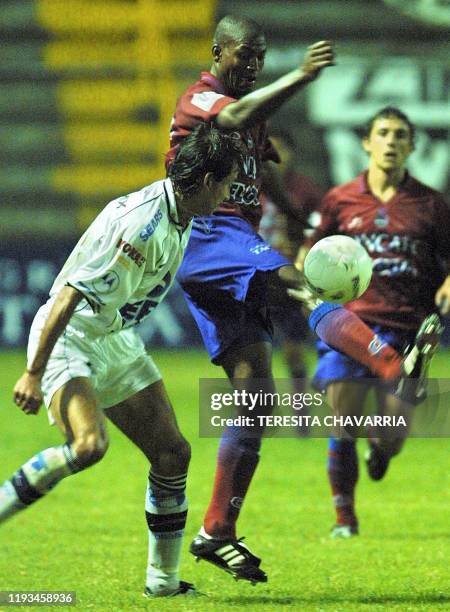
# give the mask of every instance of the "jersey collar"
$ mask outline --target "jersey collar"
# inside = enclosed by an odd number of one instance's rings
[[[181,237],[184,231],[189,227],[192,222],[192,220],[185,226],[180,222],[178,210],[172,181],[168,178],[163,181],[164,190],[167,204],[169,221],[174,224]]]
[[[204,83],[211,87],[214,91],[221,94],[225,94],[225,89],[222,83],[211,73],[207,71],[201,72],[201,76],[200,80]]]
[[[368,183],[368,172],[367,170],[361,174],[358,178],[358,188],[361,193],[371,193]],[[411,176],[406,169],[403,180],[399,186],[397,191],[407,190],[411,183]]]
[[[179,219],[175,196],[172,181],[168,178],[163,181],[164,191],[165,193],[168,211],[169,217],[175,224],[180,224]]]

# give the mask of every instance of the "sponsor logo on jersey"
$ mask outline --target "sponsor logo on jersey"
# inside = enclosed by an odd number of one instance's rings
[[[130,327],[138,324],[149,315],[152,310],[161,302],[169,289],[172,281],[172,277],[169,271],[165,276],[156,287],[155,287],[147,294],[146,299],[131,303],[127,303],[119,309],[121,314],[123,327]]]
[[[377,355],[382,349],[385,345],[385,343],[383,342],[375,335],[373,339],[371,341],[368,346],[368,350],[371,355]]]
[[[131,260],[135,262],[138,267],[141,267],[146,260],[146,258],[133,246],[129,243],[121,239],[120,238],[117,244],[116,243],[116,248],[120,249],[123,253],[127,255]]]
[[[250,247],[250,252],[251,252],[256,255],[258,255],[262,253],[271,249],[270,245],[266,244],[262,243],[264,244],[259,244],[251,248]]]
[[[163,216],[161,209],[159,209],[151,220],[140,233],[140,238],[145,242],[152,236],[159,224]]]
[[[110,294],[116,290],[120,283],[119,275],[113,269],[101,277],[93,282],[93,286],[96,291],[101,294]]]
[[[249,185],[241,182],[233,182],[230,188],[230,194],[229,201],[235,204],[246,206],[251,206],[260,207],[259,194],[257,186],[252,184]]]

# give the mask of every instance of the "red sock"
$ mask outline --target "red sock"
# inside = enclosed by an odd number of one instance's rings
[[[240,439],[243,433],[242,428],[229,428],[223,435],[219,451],[213,493],[204,521],[204,528],[208,535],[218,538],[236,538],[236,524],[242,504],[257,466],[259,459],[258,451],[260,443],[260,439]]]
[[[390,345],[382,341],[378,337],[358,316],[342,307],[329,308],[333,305],[323,303],[311,313],[310,322],[312,328],[322,340],[334,348],[349,356],[360,363],[369,367],[372,373],[384,379],[394,379],[399,377],[402,358]]]
[[[357,527],[358,523],[354,506],[354,495],[358,477],[358,461],[356,451],[356,445],[354,440],[342,440],[334,438],[330,438],[329,442],[328,459],[328,475],[332,493],[336,514],[336,524]]]

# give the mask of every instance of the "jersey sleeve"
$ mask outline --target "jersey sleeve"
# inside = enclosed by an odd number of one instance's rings
[[[87,243],[82,245],[82,249],[88,249],[93,254],[84,261],[80,267],[75,267],[65,282],[82,293],[96,314],[106,307],[120,308],[129,298],[139,286],[142,280],[146,267],[156,265],[156,254],[151,247],[152,241],[144,242],[139,235],[142,230],[142,224],[132,224],[123,228],[119,223],[114,223],[101,239],[89,243],[89,236]]]
[[[196,124],[201,121],[205,122],[214,121],[219,113],[228,105],[236,102],[236,99],[217,92],[209,90],[191,93],[187,93],[179,99],[175,116],[179,115],[184,120],[184,124],[192,122]]]

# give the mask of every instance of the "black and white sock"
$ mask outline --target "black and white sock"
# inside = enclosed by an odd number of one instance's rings
[[[179,587],[179,574],[180,556],[188,506],[185,491],[187,473],[174,476],[162,476],[150,471],[147,489],[145,506],[147,523],[149,528],[149,542],[147,576],[146,586],[156,595],[168,595]]]
[[[24,509],[45,495],[62,479],[82,469],[69,443],[59,446],[45,449],[34,456],[17,470],[12,477],[4,482],[0,487],[0,523],[19,511]]]

